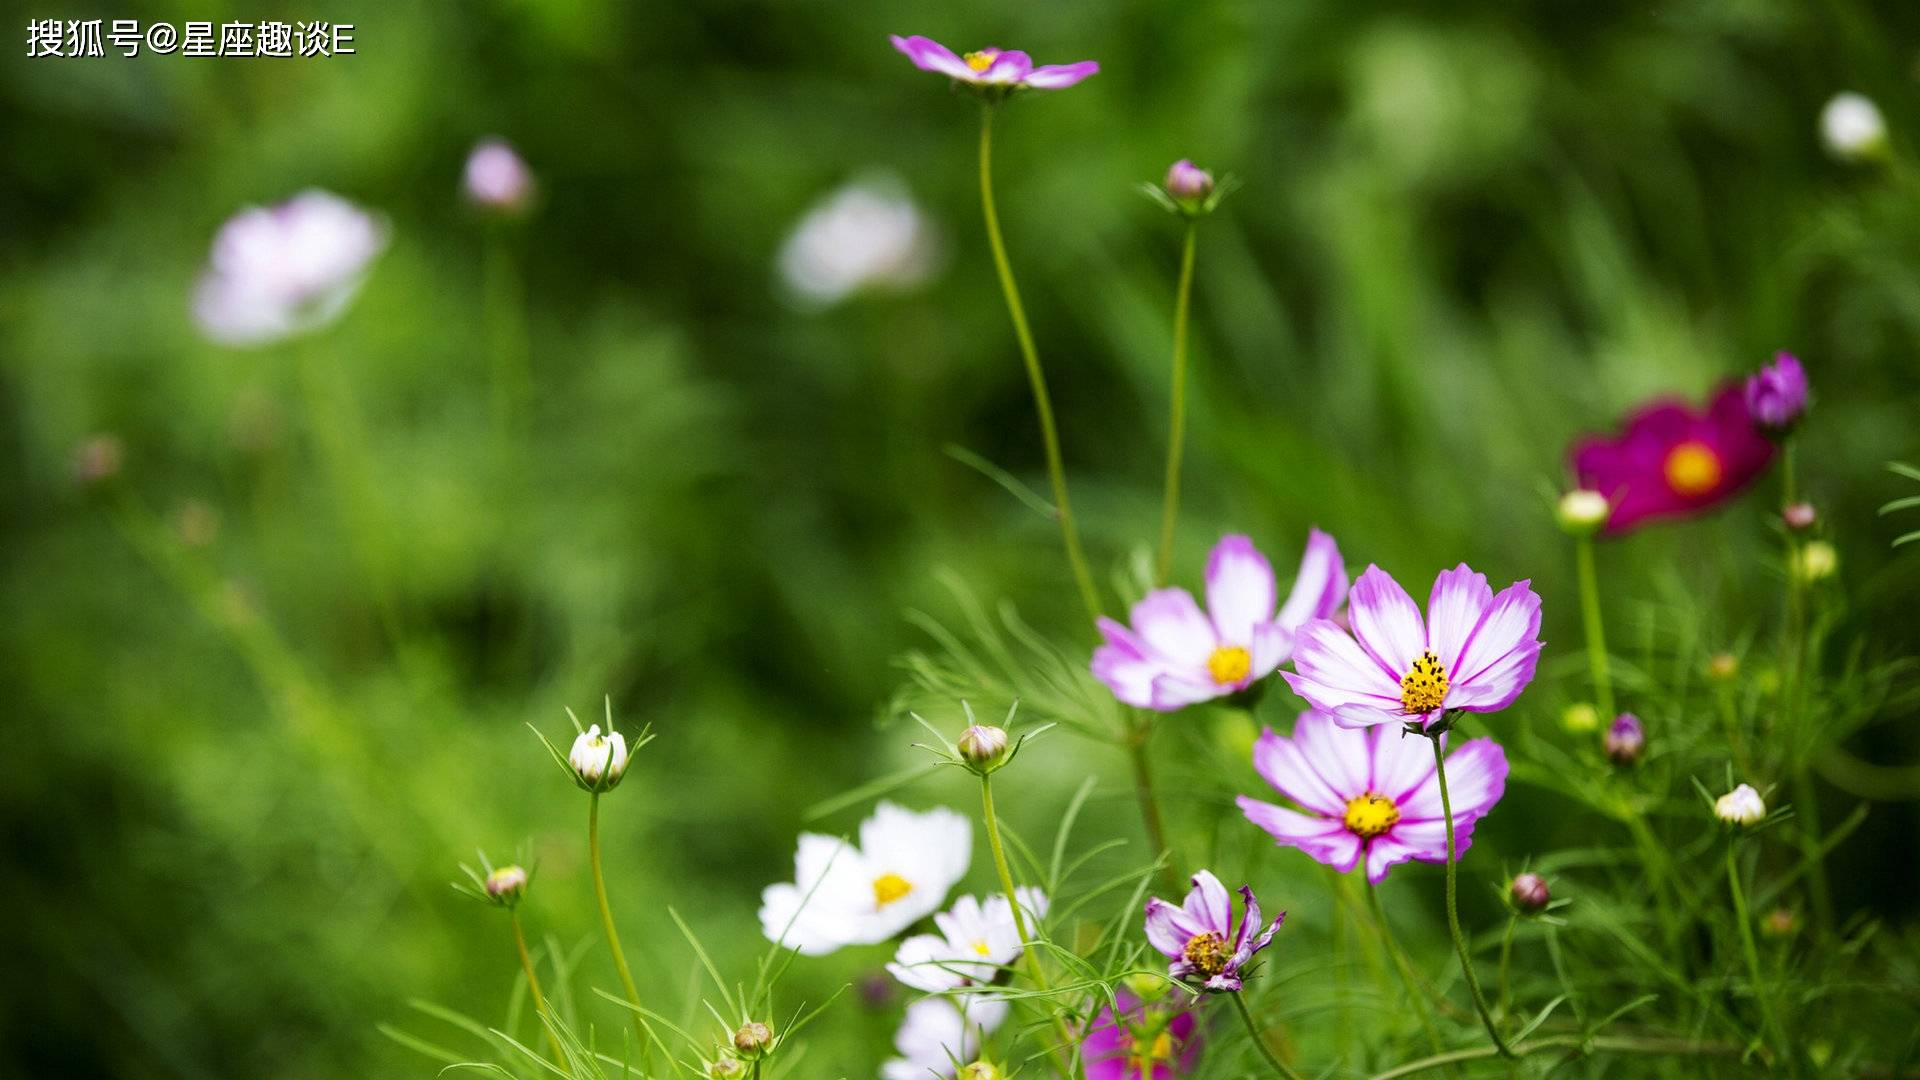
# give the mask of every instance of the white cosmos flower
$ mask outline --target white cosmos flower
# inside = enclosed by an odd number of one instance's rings
[[[903,984],[932,993],[972,984],[991,982],[1001,969],[1013,963],[1021,954],[1024,946],[1005,895],[993,895],[983,903],[970,894],[958,898],[949,911],[933,915],[940,934],[918,934],[903,941],[887,969]],[[1038,889],[1023,887],[1016,892],[1030,934],[1047,909],[1047,897]]]
[[[610,788],[620,780],[628,763],[628,749],[624,736],[618,732],[608,732],[604,736],[596,723],[577,736],[570,750],[568,762],[582,783],[590,788],[601,785]]]
[[[1722,821],[1733,825],[1748,826],[1757,824],[1765,819],[1767,810],[1761,795],[1748,784],[1742,783],[1726,794],[1717,799],[1714,808],[1716,816]]]
[[[336,319],[356,292],[372,259],[386,246],[386,227],[375,217],[337,195],[311,189],[271,208],[247,207],[224,224],[215,238],[208,266],[194,297],[194,314],[203,331],[216,342],[233,345],[260,345],[316,329]]]
[[[826,307],[866,289],[906,290],[927,280],[938,262],[938,245],[931,225],[897,180],[878,176],[848,183],[802,216],[779,254],[779,270],[784,283],[797,299],[810,306]]]
[[[1833,97],[1822,110],[1820,117],[1821,136],[1828,152],[1839,161],[1851,163],[1877,157],[1886,147],[1887,135],[1885,120],[1877,105],[1864,95],[1854,92],[1843,92]]]
[[[966,873],[973,852],[969,819],[945,807],[917,813],[884,801],[861,826],[858,848],[822,834],[802,834],[798,840],[794,882],[771,885],[764,890],[760,916],[765,936],[807,955],[823,955],[849,944],[871,944],[885,941],[940,907],[953,885]]]
[[[886,1060],[881,1067],[881,1080],[927,1080],[951,1077],[956,1073],[956,1062],[963,1066],[977,1056],[984,1036],[996,1029],[1008,1014],[1007,1002],[965,994],[957,998],[927,997],[910,1005],[895,1039],[895,1050],[902,1056]]]

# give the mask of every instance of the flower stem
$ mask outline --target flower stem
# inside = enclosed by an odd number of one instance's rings
[[[649,1039],[641,1019],[639,994],[622,949],[610,907],[602,869],[599,823],[600,792],[590,794],[589,835],[589,849],[591,873],[605,936],[629,1004],[635,1007],[634,1022],[640,1045],[644,1050]]]
[[[1806,886],[1816,925],[1825,930],[1832,928],[1832,903],[1824,863],[1814,786],[1807,761],[1813,753],[1805,738],[1806,688],[1810,663],[1807,621],[1808,596],[1801,570],[1802,547],[1791,528],[1786,532],[1786,626],[1783,636],[1783,666],[1788,674],[1782,692],[1786,715],[1798,835],[1805,868]],[[1797,499],[1797,458],[1794,441],[1788,439],[1781,444],[1783,509]]]
[[[1243,999],[1243,994],[1239,992],[1231,992],[1226,995],[1232,999],[1252,1041],[1275,1074],[1287,1080],[1300,1080],[1297,1074],[1278,1059],[1261,1035],[1253,1018]]]
[[[1420,983],[1410,963],[1394,937],[1377,887],[1369,884],[1368,889],[1373,915],[1381,942],[1401,980],[1407,996],[1418,1003],[1417,1013],[1423,1029],[1436,1053],[1441,1051],[1441,1039],[1433,1014],[1427,991]]]
[[[1051,989],[1037,954],[1024,911],[1019,901],[1000,833],[989,772],[980,774],[984,825],[998,878],[1011,911],[1016,931],[1022,943],[1023,960],[1036,989],[1045,995]],[[1074,1043],[1072,1031],[1057,1010],[1048,1007],[1048,1011],[1060,1041],[1052,1049],[1063,1078],[1071,1076],[1071,1068],[1066,1049]]]
[[[519,957],[537,1015],[543,1018],[548,1017],[548,1010],[525,939],[517,911],[512,911],[509,916]],[[564,1068],[566,1063],[553,1031],[549,1029],[545,1031],[547,1043],[556,1062]]]
[[[1072,513],[1052,405],[1041,365],[1002,238],[993,191],[991,165],[991,135],[994,106],[983,106],[979,151],[980,188],[985,224],[1000,283],[1022,356],[1041,428],[1055,508],[1068,561],[1090,619],[1097,619],[1101,613],[1099,596],[1081,548],[1078,531]]]
[[[1179,882],[1178,870],[1169,859],[1165,828],[1154,785],[1149,745],[1154,726],[1154,718],[1148,716],[1138,719],[1127,737],[1127,747],[1134,777],[1135,791],[1151,853],[1155,860],[1161,862],[1161,878],[1170,890],[1177,889]]]
[[[1164,586],[1169,579],[1179,500],[1186,408],[1187,344],[1197,225],[1190,221],[1185,232],[1176,296],[1171,382],[1169,440],[1164,491],[1162,523],[1155,575],[1156,583]]]
[[[1445,894],[1449,929],[1464,977],[1477,1011],[1497,1053],[1503,1057],[1512,1057],[1513,1053],[1501,1036],[1493,1019],[1473,967],[1466,941],[1461,930],[1457,910],[1457,852],[1454,822],[1444,764],[1445,755],[1440,734],[1429,736],[1433,745],[1436,767],[1436,776],[1441,796],[1446,828],[1447,849]]]
[[[1585,633],[1589,656],[1590,672],[1596,698],[1604,723],[1610,723],[1616,715],[1608,664],[1608,660],[1591,537],[1580,537],[1576,543],[1577,565]]]
[[[1779,1027],[1763,977],[1753,930],[1753,921],[1747,903],[1736,858],[1737,844],[1730,841],[1727,847],[1725,862],[1729,888],[1739,929],[1742,950],[1752,985],[1752,991],[1761,1016],[1764,1037],[1773,1044],[1777,1057],[1775,1063],[1776,1067],[1791,1060],[1791,1049]]]

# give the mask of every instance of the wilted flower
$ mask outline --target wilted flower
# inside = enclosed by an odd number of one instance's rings
[[[1887,150],[1887,130],[1883,114],[1872,100],[1857,92],[1844,92],[1833,96],[1820,113],[1820,133],[1825,147],[1834,158],[1845,163],[1855,163],[1881,158]]]
[[[102,433],[90,436],[78,444],[72,459],[72,474],[76,482],[84,486],[94,485],[118,475],[123,465],[124,449],[122,441],[115,435]]]
[[[1634,764],[1642,754],[1645,742],[1644,728],[1637,717],[1630,713],[1621,713],[1610,726],[1603,739],[1604,752],[1615,764],[1624,766]]]
[[[1744,386],[1745,399],[1748,411],[1757,427],[1768,434],[1777,436],[1789,432],[1800,418],[1807,405],[1809,390],[1808,380],[1803,366],[1794,355],[1783,351],[1776,354],[1775,360],[1748,378]]]
[[[579,734],[571,748],[568,760],[580,783],[589,790],[601,791],[610,790],[620,782],[628,763],[628,748],[624,736],[620,732],[610,731],[603,735],[597,723]]]
[[[320,190],[308,190],[272,208],[247,208],[224,224],[214,240],[209,267],[201,279],[194,303],[195,315],[203,331],[216,342],[233,345],[262,345],[319,328],[339,317],[358,288],[370,263],[386,245],[386,230],[377,219],[342,198]]]
[[[510,907],[514,906],[524,894],[530,879],[527,871],[519,865],[506,865],[493,870],[484,879],[484,893],[495,902]]]
[[[951,888],[966,872],[973,851],[969,819],[945,807],[917,813],[884,801],[861,826],[858,848],[837,838],[816,834],[801,834],[795,860],[795,881],[766,887],[759,913],[765,937],[808,955],[823,955],[849,944],[870,944],[884,941],[939,908]]]
[[[1392,866],[1409,859],[1440,863],[1447,861],[1445,818],[1431,745],[1385,726],[1356,730],[1342,727],[1324,713],[1309,711],[1298,717],[1291,739],[1265,729],[1254,747],[1253,764],[1262,777],[1301,808],[1297,811],[1241,795],[1236,801],[1246,817],[1281,844],[1295,847],[1344,874],[1365,857],[1368,881],[1378,884]],[[1482,737],[1453,747],[1446,760],[1458,855],[1469,850],[1475,823],[1495,806],[1502,796],[1509,765],[1500,746]]]
[[[955,745],[961,756],[968,763],[981,766],[990,765],[1000,760],[1007,752],[1009,744],[1008,734],[1005,729],[992,725],[972,724],[962,732]]]
[[[1545,909],[1551,900],[1551,890],[1545,879],[1537,873],[1523,872],[1513,878],[1509,886],[1508,897],[1514,908],[1525,914],[1535,914]]]
[[[1832,577],[1838,568],[1838,550],[1830,543],[1820,540],[1813,540],[1802,546],[1794,556],[1790,569],[1802,582],[1813,583]]]
[[[993,895],[983,903],[970,894],[957,899],[950,910],[933,915],[939,934],[920,934],[903,940],[887,970],[902,983],[924,991],[939,992],[965,986],[992,982],[999,972],[1020,958],[1024,948],[1012,910],[1004,895]],[[1027,926],[1032,927],[1047,910],[1049,900],[1039,889],[1024,887],[1016,889]]]
[[[1539,651],[1540,599],[1523,579],[1494,595],[1485,578],[1463,563],[1437,576],[1430,594],[1426,623],[1408,593],[1387,573],[1372,565],[1353,585],[1348,598],[1352,635],[1329,620],[1315,620],[1301,629],[1294,651],[1294,672],[1282,673],[1294,690],[1341,725],[1353,727],[1404,723],[1428,726],[1448,711],[1492,712],[1507,708],[1533,678]]]
[[[934,229],[899,181],[888,177],[872,177],[844,185],[806,213],[795,226],[777,259],[781,277],[793,296],[806,305],[825,308],[863,291],[904,291],[925,282],[939,262],[939,246]]]
[[[774,1032],[768,1024],[758,1021],[750,1021],[737,1028],[732,1037],[732,1043],[736,1052],[749,1059],[761,1056],[772,1049],[775,1042]]]
[[[1121,989],[1114,997],[1120,1011],[1104,1007],[1094,1020],[1080,1048],[1085,1070],[1085,1080],[1172,1080],[1193,1071],[1202,1039],[1193,1012],[1164,1003],[1146,1003],[1129,990]]]
[[[1581,702],[1568,705],[1561,714],[1561,722],[1564,729],[1571,733],[1580,734],[1591,732],[1598,728],[1600,719],[1599,710],[1590,703]]]
[[[1145,925],[1148,941],[1170,960],[1169,976],[1217,993],[1242,989],[1242,970],[1256,953],[1267,946],[1285,917],[1284,911],[1263,927],[1260,907],[1249,885],[1240,887],[1245,912],[1236,932],[1229,893],[1216,876],[1203,869],[1191,877],[1192,889],[1179,908],[1155,896],[1146,902]]]
[[[1723,822],[1739,826],[1750,826],[1763,821],[1768,811],[1760,794],[1748,784],[1742,783],[1728,793],[1718,798],[1714,806],[1715,815]]]
[[[1271,565],[1246,536],[1228,534],[1213,548],[1206,571],[1207,612],[1202,612],[1192,595],[1181,588],[1163,588],[1151,592],[1131,609],[1131,628],[1104,617],[1097,624],[1106,642],[1093,655],[1091,670],[1125,704],[1169,712],[1195,703],[1244,691],[1271,672],[1294,651],[1295,633],[1308,620],[1333,615],[1347,587],[1346,572],[1333,537],[1313,529],[1292,592],[1276,612],[1277,587]]]
[[[1563,495],[1556,506],[1556,520],[1563,531],[1575,536],[1589,536],[1598,531],[1607,521],[1611,508],[1605,496],[1596,491],[1578,487]]]
[[[1781,511],[1782,523],[1790,530],[1797,532],[1804,532],[1813,528],[1818,519],[1816,508],[1810,502],[1800,501],[1788,505]]]
[[[997,100],[1023,89],[1056,89],[1070,87],[1099,71],[1099,64],[1093,61],[1034,67],[1027,53],[990,47],[958,56],[945,46],[921,36],[902,37],[894,34],[890,39],[893,45],[921,70],[942,74],[976,91],[989,100]]]
[[[1660,400],[1642,407],[1628,418],[1625,433],[1615,438],[1589,437],[1576,442],[1570,457],[1580,485],[1603,494],[1612,505],[1603,533],[1617,536],[1646,520],[1697,514],[1720,505],[1756,478],[1772,460],[1775,445],[1759,432],[1747,407],[1745,389],[1737,383],[1720,388],[1704,414],[1674,400]]]
[[[489,137],[476,145],[466,162],[463,175],[463,193],[470,202],[484,210],[513,215],[526,209],[535,194],[535,183],[528,166],[509,143],[499,137]]]
[[[934,1077],[945,1078],[955,1076],[955,1063],[971,1060],[978,1054],[984,1037],[1003,1023],[1009,1008],[1005,1001],[964,994],[955,998],[927,997],[910,1005],[894,1040],[895,1049],[900,1056],[881,1063],[881,1080],[929,1080]]]

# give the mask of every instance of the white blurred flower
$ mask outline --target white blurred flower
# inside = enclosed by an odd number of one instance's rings
[[[535,189],[534,179],[527,165],[510,144],[497,137],[490,137],[477,144],[466,161],[463,177],[463,191],[468,200],[479,208],[511,215],[522,211],[531,200]]]
[[[967,985],[991,983],[1000,970],[1018,959],[1024,948],[1012,911],[1004,895],[993,895],[983,903],[970,894],[958,898],[949,911],[933,915],[939,934],[920,934],[903,940],[887,970],[906,986],[937,993]],[[1017,890],[1029,933],[1048,908],[1045,893],[1028,886]]]
[[[1819,119],[1822,139],[1829,153],[1841,162],[1854,163],[1879,157],[1886,150],[1887,133],[1883,114],[1872,100],[1859,93],[1844,92],[1834,96],[1823,109]]]
[[[201,279],[194,300],[194,314],[205,335],[218,342],[233,345],[265,344],[319,328],[338,318],[356,292],[371,261],[387,243],[386,227],[375,217],[336,195],[311,189],[273,207],[244,209],[224,224],[214,239],[209,265]]]
[[[1758,823],[1766,817],[1767,809],[1759,793],[1748,784],[1743,783],[1716,800],[1714,809],[1716,815],[1722,822],[1742,826],[1750,826]]]
[[[964,995],[957,998],[925,998],[910,1005],[895,1039],[895,1050],[902,1056],[886,1060],[881,1067],[881,1080],[928,1080],[932,1077],[953,1077],[957,1061],[961,1066],[973,1060],[985,1036],[997,1028],[1008,1014],[1007,1002]]]
[[[576,737],[569,754],[569,763],[582,784],[589,789],[609,789],[616,785],[623,775],[628,762],[628,749],[624,736],[617,732],[609,732],[603,735],[597,723]]]
[[[794,882],[771,885],[764,890],[760,916],[766,937],[808,955],[823,955],[846,945],[879,943],[938,909],[953,886],[967,872],[973,850],[969,819],[945,807],[917,813],[884,801],[861,826],[859,847],[819,834],[801,834],[797,845]]]
[[[929,279],[939,262],[938,244],[932,226],[898,181],[886,176],[853,181],[834,192],[800,219],[778,256],[781,279],[796,298],[810,306],[828,307],[864,290],[903,291]]]

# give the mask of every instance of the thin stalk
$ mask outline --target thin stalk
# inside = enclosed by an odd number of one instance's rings
[[[649,1040],[641,1018],[642,1014],[638,991],[622,949],[608,899],[602,868],[599,822],[600,792],[590,794],[589,833],[589,849],[591,873],[604,933],[628,1002],[635,1007],[634,1024],[643,1052]]]
[[[1068,560],[1089,619],[1097,619],[1102,611],[1097,590],[1083,554],[1070,503],[1054,414],[1045,378],[1005,248],[994,199],[991,166],[991,135],[994,106],[983,106],[979,151],[979,174],[984,220],[996,268],[1021,353],[1041,428],[1055,508]]]
[[[1583,618],[1592,681],[1597,703],[1605,723],[1610,723],[1616,715],[1615,704],[1610,677],[1592,541],[1591,537],[1581,537],[1576,542],[1577,565]]]
[[[1191,292],[1195,256],[1197,223],[1189,221],[1185,231],[1176,297],[1171,379],[1169,440],[1164,490],[1162,522],[1156,568],[1156,582],[1164,587],[1169,578],[1179,502],[1186,408],[1187,348]]]
[[[1738,1054],[1740,1048],[1725,1043],[1699,1043],[1678,1039],[1613,1036],[1564,1035],[1545,1037],[1519,1044],[1510,1049],[1513,1057],[1523,1057],[1548,1050],[1563,1050],[1581,1054],[1598,1052],[1668,1056],[1732,1056]],[[1447,1052],[1404,1064],[1373,1076],[1370,1080],[1392,1080],[1451,1065],[1499,1056],[1500,1051],[1493,1047],[1478,1047]]]
[[[1747,966],[1754,996],[1761,1015],[1763,1032],[1775,1049],[1776,1065],[1791,1061],[1791,1048],[1779,1026],[1763,976],[1749,910],[1736,859],[1737,844],[1728,842],[1725,861],[1729,888],[1739,929],[1743,956]]]
[[[511,925],[519,957],[537,1015],[544,1018],[548,1016],[548,1010],[526,942],[517,911],[511,911],[510,916]],[[566,1064],[562,1051],[551,1030],[542,1025],[550,1051],[556,1062],[564,1068]]]
[[[1286,1080],[1300,1080],[1299,1075],[1279,1060],[1261,1035],[1253,1018],[1243,999],[1243,994],[1239,992],[1231,992],[1226,995],[1232,999],[1253,1043],[1259,1050],[1262,1056],[1275,1073]]]
[[[1162,864],[1160,874],[1168,889],[1178,889],[1180,873],[1169,858],[1165,827],[1154,784],[1149,746],[1154,724],[1152,717],[1140,719],[1128,736],[1127,747],[1133,772],[1135,791],[1151,853]]]
[[[1457,853],[1454,818],[1451,810],[1450,795],[1444,767],[1444,754],[1441,735],[1430,736],[1434,751],[1437,779],[1442,801],[1446,827],[1447,847],[1446,874],[1446,904],[1449,928],[1466,982],[1477,1011],[1497,1053],[1503,1057],[1513,1057],[1512,1052],[1498,1031],[1473,968],[1467,944],[1460,927],[1457,910]]]
[[[1011,911],[1016,931],[1022,943],[1022,957],[1036,989],[1043,994],[1050,993],[1051,988],[1037,954],[1024,912],[1020,904],[1000,833],[993,795],[990,773],[980,774],[984,825],[997,874]],[[1074,1045],[1073,1033],[1057,1010],[1050,1005],[1046,1007],[1060,1041],[1051,1048],[1063,1077],[1071,1076],[1071,1067],[1066,1058],[1066,1047]]]
[[[1373,916],[1381,942],[1401,980],[1407,996],[1418,1003],[1417,1014],[1425,1034],[1437,1054],[1443,1045],[1426,990],[1421,985],[1410,963],[1393,935],[1377,887],[1370,884],[1367,890],[1370,898]]]
[[[1806,583],[1801,572],[1802,546],[1791,528],[1786,533],[1786,626],[1783,636],[1783,666],[1788,674],[1782,692],[1787,724],[1799,844],[1803,858],[1808,896],[1818,928],[1830,931],[1833,921],[1831,894],[1825,868],[1814,787],[1810,771],[1811,748],[1805,739],[1806,689],[1810,664]],[[1792,505],[1797,499],[1797,456],[1794,442],[1790,438],[1782,443],[1783,507]]]
[[[1502,942],[1500,955],[1497,1005],[1503,1018],[1510,1014],[1510,967],[1513,941],[1518,921],[1518,913],[1510,914]]]

